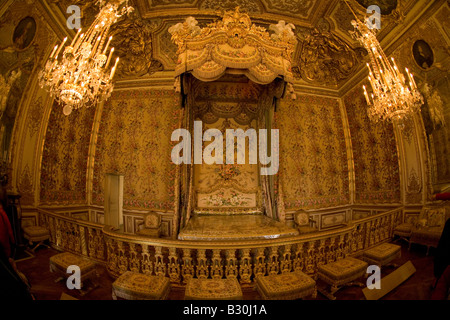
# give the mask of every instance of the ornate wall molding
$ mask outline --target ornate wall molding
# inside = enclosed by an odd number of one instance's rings
[[[120,57],[121,61],[117,72],[118,78],[123,79],[134,77],[148,76],[155,72],[163,69],[161,63],[153,59],[153,51],[152,34],[158,27],[158,23],[154,21],[143,20],[139,18],[133,17],[125,20],[112,26],[110,33],[113,38],[111,46],[115,48],[115,53]]]
[[[322,85],[337,86],[350,77],[354,72],[359,62],[358,60],[359,56],[350,46],[333,34],[328,31],[321,31],[315,28],[307,35],[299,45],[297,49],[298,52],[295,60],[295,67],[293,67],[294,74],[297,78],[301,77],[305,81]]]

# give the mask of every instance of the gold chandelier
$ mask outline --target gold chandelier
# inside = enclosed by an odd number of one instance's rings
[[[113,37],[107,38],[110,27],[122,16],[133,11],[133,7],[128,6],[128,0],[119,0],[107,4],[101,8],[95,20],[86,32],[81,35],[81,29],[79,29],[71,44],[67,46],[62,50],[67,40],[67,36],[60,46],[56,45],[39,77],[41,87],[47,87],[51,95],[55,97],[58,102],[64,104],[63,113],[68,116],[73,110],[84,106],[88,107],[109,98],[113,89],[112,81],[120,58],[117,58],[113,67],[109,70],[114,49],[107,50]],[[63,52],[59,60],[61,51]]]
[[[351,22],[355,30],[351,32],[352,37],[360,43],[368,52],[370,61],[367,65],[369,72],[368,78],[373,92],[369,95],[365,86],[363,86],[364,94],[366,100],[369,107],[368,111],[368,115],[371,120],[375,122],[382,120],[404,120],[409,117],[414,113],[419,111],[424,99],[417,88],[413,75],[405,68],[408,79],[402,74],[395,63],[394,58],[388,59],[382,49],[376,37],[376,29],[369,29],[366,23],[361,22],[352,11],[356,19]]]

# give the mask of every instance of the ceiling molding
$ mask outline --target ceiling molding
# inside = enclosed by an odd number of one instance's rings
[[[62,39],[67,36],[72,39],[75,35],[75,31],[68,29],[66,24],[67,18],[65,15],[55,3],[49,3],[49,0],[39,0],[38,3],[42,9],[43,13],[47,16],[48,20],[46,21],[53,30],[58,37],[58,38]]]

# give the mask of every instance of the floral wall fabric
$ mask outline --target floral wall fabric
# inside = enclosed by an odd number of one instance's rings
[[[250,151],[248,138],[245,139],[245,144],[240,146],[240,141],[236,141],[232,145],[234,149],[234,164],[227,164],[226,153],[228,152],[227,137],[227,130],[232,129],[236,130],[240,129],[245,132],[250,129],[256,129],[256,121],[254,120],[245,125],[239,124],[233,119],[218,118],[220,119],[213,123],[203,123],[203,130],[213,129],[217,129],[222,132],[223,140],[223,164],[198,164],[194,165],[194,182],[196,207],[203,207],[213,208],[222,207],[257,207],[257,197],[260,188],[258,170],[258,164],[249,164],[249,155]],[[244,150],[245,154],[245,164],[237,164],[237,150],[238,146]],[[203,148],[210,144],[209,140],[208,142],[203,142]],[[254,143],[258,143],[257,137]],[[257,136],[259,131],[255,130]],[[257,152],[257,145],[254,151]]]
[[[173,144],[171,137],[172,131],[178,127],[180,112],[180,102],[179,95],[170,90],[137,90],[131,91],[115,92],[105,105],[102,113],[95,155],[93,186],[93,204],[104,205],[104,178],[107,173],[119,174],[124,176],[124,208],[174,210],[174,190],[175,166],[171,160],[171,151]]]
[[[95,113],[95,108],[81,108],[74,112],[69,116],[65,116],[62,111],[62,107],[55,103],[51,112],[46,134],[42,159],[40,197],[41,204],[60,203],[86,203],[86,175],[89,147],[93,121]]]
[[[384,122],[376,123],[371,122],[367,115],[367,105],[364,99],[361,88],[357,87],[344,97],[344,101],[347,112],[351,138],[354,162],[355,176],[355,203],[395,203],[400,202],[400,190],[399,163],[396,142],[392,124]]]
[[[296,100],[286,99],[282,100],[276,114],[276,124],[279,129],[280,137],[280,169],[279,176],[282,184],[286,209],[295,209],[302,208],[306,209],[330,207],[349,203],[349,175],[343,125],[338,100],[308,95],[298,95]]]

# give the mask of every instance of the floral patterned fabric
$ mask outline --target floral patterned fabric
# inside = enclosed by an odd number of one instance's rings
[[[400,246],[388,243],[384,243],[368,250],[364,254],[364,259],[370,264],[384,265],[388,264],[395,259],[401,257],[401,248]]]
[[[354,165],[355,203],[395,203],[400,202],[400,173],[396,141],[393,127],[391,123],[385,122],[374,123],[369,120],[367,113],[367,105],[359,87],[350,91],[344,98],[344,102],[348,117],[348,122],[350,131]]]
[[[130,300],[159,300],[166,299],[170,291],[170,283],[169,278],[165,277],[155,276],[128,271],[123,274],[112,284],[113,296],[114,300],[118,297]]]
[[[364,275],[366,272],[368,265],[365,261],[350,257],[331,263],[320,266],[318,270],[318,276],[323,280],[329,284],[337,286],[356,280]]]
[[[185,300],[239,300],[243,299],[242,292],[240,285],[237,279],[190,279],[186,286],[185,296]]]
[[[410,223],[404,223],[397,226],[394,231],[394,234],[399,236],[408,237],[412,234],[411,233],[413,225]]]
[[[309,95],[298,95],[296,100],[282,99],[276,114],[279,126],[280,140],[280,183],[282,187],[285,207],[287,209],[303,209],[324,208],[349,204],[349,181],[347,153],[341,115],[338,101],[335,99],[318,97]]]
[[[412,229],[410,242],[425,245],[429,248],[430,247],[437,247],[437,245],[441,236],[446,220],[450,218],[450,208],[447,204],[447,206],[438,205],[440,206],[428,206],[423,208],[416,223]]]
[[[32,241],[40,241],[48,239],[50,235],[49,232],[46,228],[39,226],[28,226],[23,228],[24,235],[24,239],[25,238]]]
[[[50,271],[59,273],[61,276],[66,277],[71,275],[67,273],[67,268],[72,265],[76,265],[80,268],[81,276],[81,280],[89,278],[95,273],[96,269],[96,264],[93,262],[68,252],[64,252],[50,257]]]
[[[260,295],[267,300],[283,300],[300,299],[309,295],[316,296],[316,283],[312,278],[300,271],[296,271],[277,275],[273,275],[258,277],[256,277],[256,287]]]
[[[105,200],[104,182],[106,173],[119,173],[124,176],[123,195],[123,208],[128,209],[140,209],[173,210],[174,202],[174,183],[176,167],[171,161],[170,152],[175,142],[171,142],[169,138],[172,132],[178,125],[180,113],[179,108],[180,103],[179,96],[172,90],[126,90],[113,93],[111,97],[105,104],[101,117],[95,153],[95,159],[92,186],[92,198],[94,204],[103,205]]]
[[[203,241],[214,240],[238,241],[242,240],[262,239],[286,237],[299,235],[297,229],[291,228],[280,222],[263,215],[195,215],[189,221],[185,228],[180,231],[177,239],[184,240],[199,240]]]

